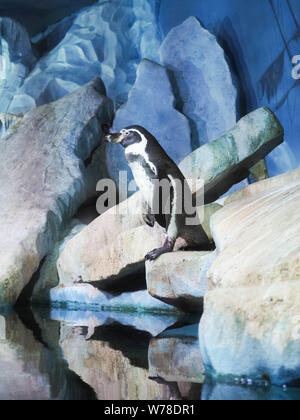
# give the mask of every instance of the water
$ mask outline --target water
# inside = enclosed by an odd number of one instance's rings
[[[198,321],[194,319],[179,319],[169,316],[157,316],[117,313],[78,312],[65,310],[39,311],[32,311],[28,309],[18,314],[12,311],[0,314],[0,400],[93,400],[97,399],[104,400],[165,400],[169,399],[200,400],[237,399],[262,400],[266,399],[293,400],[300,400],[300,389],[263,388],[205,383],[197,336]]]

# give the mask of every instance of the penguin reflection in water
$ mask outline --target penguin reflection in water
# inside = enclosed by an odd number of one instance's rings
[[[154,227],[155,221],[161,226],[166,229],[166,238],[165,242],[161,248],[154,249],[145,256],[146,260],[154,260],[163,254],[173,251],[174,246],[177,238],[181,238],[185,240],[187,247],[201,250],[211,249],[211,244],[201,224],[195,209],[193,214],[186,213],[186,203],[192,204],[192,194],[183,175],[178,167],[166,153],[155,138],[145,128],[138,126],[130,126],[117,133],[109,133],[108,127],[104,128],[105,134],[105,140],[111,143],[118,143],[124,147],[125,151],[125,155],[134,177],[136,183],[139,188],[144,199],[148,206],[148,213],[144,215],[144,220],[149,226]],[[192,218],[193,220],[192,226],[187,220]]]

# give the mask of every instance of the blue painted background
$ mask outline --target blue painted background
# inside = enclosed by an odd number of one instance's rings
[[[162,29],[165,34],[173,27],[181,23],[188,17],[192,15],[197,16],[205,27],[215,34],[228,55],[231,65],[237,76],[240,90],[240,112],[242,116],[260,106],[268,106],[277,114],[285,129],[286,145],[276,150],[267,158],[268,166],[271,176],[300,166],[300,80],[296,81],[292,77],[292,57],[300,54],[300,0],[172,0],[161,0],[159,14],[159,19]]]

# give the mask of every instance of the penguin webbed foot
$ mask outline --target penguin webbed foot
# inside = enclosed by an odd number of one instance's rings
[[[156,260],[157,258],[163,254],[168,253],[173,251],[175,241],[174,241],[167,239],[164,244],[163,247],[159,248],[157,248],[151,251],[145,256],[145,260],[152,261]]]

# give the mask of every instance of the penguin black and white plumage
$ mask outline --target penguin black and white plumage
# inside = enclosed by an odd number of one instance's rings
[[[125,155],[134,177],[136,183],[140,190],[143,197],[149,208],[148,214],[144,215],[144,219],[147,224],[153,227],[156,220],[166,231],[166,240],[163,246],[148,253],[145,257],[148,260],[154,260],[164,253],[171,252],[173,249],[177,238],[181,237],[186,241],[187,246],[199,249],[209,249],[211,245],[207,236],[198,219],[196,224],[190,225],[185,221],[193,215],[185,213],[185,208],[183,200],[190,200],[192,203],[192,195],[183,174],[178,167],[167,154],[152,134],[144,128],[140,126],[129,126],[117,133],[107,133],[105,138],[108,142],[121,144],[125,150]],[[156,187],[155,180],[162,182],[166,181],[169,185],[167,201],[161,194],[161,189]],[[195,211],[194,218],[198,217]],[[158,207],[153,206],[156,202]]]

